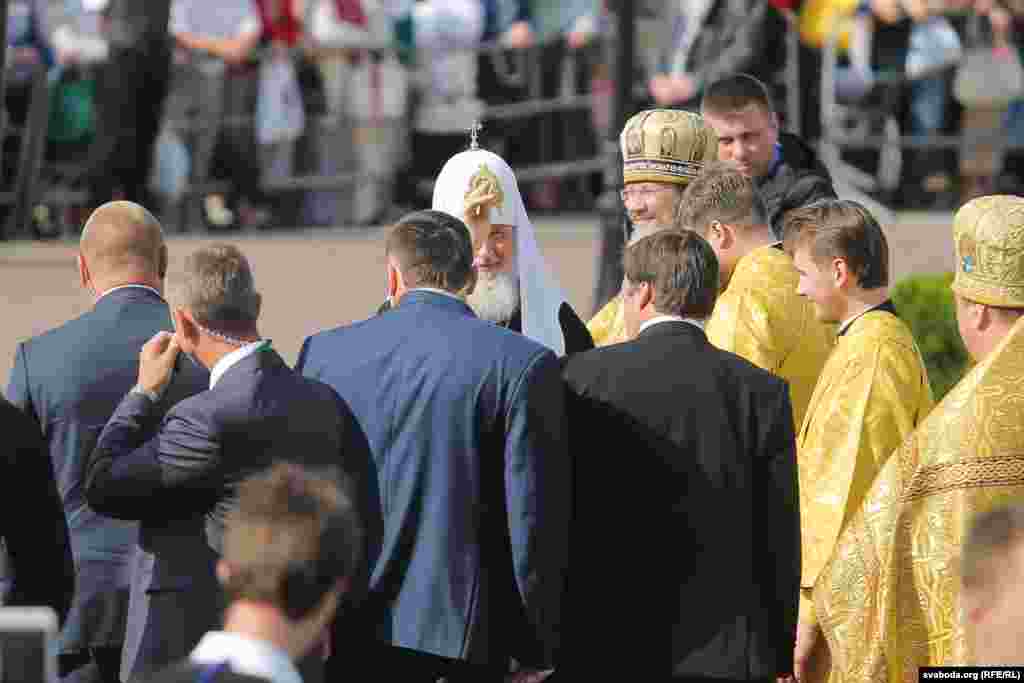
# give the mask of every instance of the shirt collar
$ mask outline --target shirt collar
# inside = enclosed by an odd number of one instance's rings
[[[842,336],[846,334],[853,323],[868,313],[875,311],[885,311],[897,316],[897,312],[890,298],[883,302],[849,318],[841,324],[837,332],[837,336]]]
[[[163,295],[157,290],[149,286],[137,284],[129,284],[125,285],[117,286],[103,292],[97,299],[97,303],[104,298],[113,293],[118,291],[132,288],[145,290],[151,292],[157,296],[162,300],[164,300]]]
[[[646,329],[657,324],[668,322],[685,322],[693,325],[703,330],[705,327],[706,321],[674,315],[660,315],[645,321],[640,327],[639,332],[641,333]]]
[[[233,366],[244,359],[269,346],[269,340],[261,340],[246,345],[235,350],[222,357],[214,366],[211,371],[209,388],[213,389],[224,374]]]
[[[234,672],[250,676],[268,679],[272,683],[303,683],[294,664],[284,651],[268,642],[254,639],[240,634],[221,631],[212,631],[205,634],[190,656],[191,661],[202,664],[212,664],[227,661]]]

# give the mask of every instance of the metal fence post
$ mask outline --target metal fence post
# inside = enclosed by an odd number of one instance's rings
[[[621,252],[626,240],[626,218],[618,190],[623,186],[622,173],[622,161],[618,141],[618,132],[632,111],[635,46],[634,47],[636,10],[634,0],[619,0],[612,5],[617,12],[617,32],[613,42],[614,88],[611,122],[608,128],[603,153],[605,162],[604,175],[604,189],[598,204],[601,217],[601,242],[594,299],[594,312],[598,311],[619,292],[622,280]]]

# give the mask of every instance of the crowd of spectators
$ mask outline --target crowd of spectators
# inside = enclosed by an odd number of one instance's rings
[[[153,4],[143,28],[134,25],[121,0],[10,0],[5,112],[15,127],[25,125],[34,75],[49,78],[48,161],[82,169],[55,177],[89,194],[83,210],[117,197],[138,201],[181,219],[170,223],[216,228],[265,226],[289,221],[305,224],[373,224],[430,199],[423,180],[433,177],[445,159],[468,145],[467,132],[478,119],[485,123],[481,142],[518,166],[594,158],[608,126],[617,131],[622,122],[608,120],[610,89],[607,47],[614,42],[614,3],[597,0],[165,0]],[[984,192],[1019,190],[1024,160],[1011,146],[1024,141],[1024,79],[1014,37],[1024,14],[1017,0],[645,0],[637,3],[637,71],[634,108],[657,106],[695,109],[706,84],[732,72],[750,73],[774,88],[780,113],[793,87],[799,91],[803,117],[783,123],[812,140],[821,133],[820,86],[823,47],[838,33],[836,98],[870,104],[901,79],[896,106],[902,133],[927,136],[1007,129],[1006,144],[965,144],[961,150],[913,149],[897,199],[906,206],[950,205]],[[531,209],[586,209],[601,188],[599,175],[525,182],[525,200]],[[488,107],[593,92],[592,104],[514,116],[488,117]],[[346,188],[295,189],[289,178],[314,175],[357,178]],[[1005,82],[994,103],[990,88],[981,99],[957,85],[958,70],[963,81]],[[4,146],[4,184],[17,174],[18,140],[9,135]],[[788,70],[784,35],[798,31],[802,47],[798,72]],[[991,60],[970,59],[986,51]]]

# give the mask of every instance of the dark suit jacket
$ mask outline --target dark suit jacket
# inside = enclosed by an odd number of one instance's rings
[[[8,606],[48,606],[54,609],[63,624],[70,608],[74,589],[74,568],[67,524],[44,441],[36,425],[25,415],[5,399],[0,398],[0,431],[4,436],[0,451],[0,537],[5,541],[8,569],[14,576],[4,604]]]
[[[567,617],[567,672],[581,675],[589,665],[609,680],[658,680],[671,676],[736,679],[767,678],[791,670],[797,612],[800,563],[798,489],[791,410],[786,383],[735,355],[714,348],[700,329],[686,322],[662,322],[645,329],[636,340],[571,357],[563,370],[570,392],[569,420],[574,442],[588,444],[574,453],[576,474],[570,602]]]
[[[158,331],[174,329],[167,305],[154,291],[134,287],[115,290],[100,299],[93,309],[78,318],[18,346],[7,395],[11,402],[30,416],[47,441],[54,474],[71,535],[77,580],[75,597],[61,636],[60,653],[82,652],[90,647],[120,646],[124,637],[132,559],[137,540],[137,525],[103,517],[87,505],[83,491],[85,463],[103,427],[123,397],[137,381],[139,349]],[[184,364],[176,374],[162,403],[169,405],[206,387],[208,374]]]
[[[104,429],[87,465],[85,493],[92,508],[111,517],[141,520],[138,564],[133,577],[132,598],[121,677],[154,671],[187,655],[205,632],[218,626],[220,595],[213,570],[221,545],[224,517],[235,501],[237,485],[246,477],[282,459],[310,466],[334,466],[358,478],[369,457],[366,442],[343,402],[329,386],[299,376],[270,348],[241,360],[227,370],[214,387],[177,404],[163,418],[147,398],[136,393],[126,396]]]
[[[807,143],[793,134],[782,131],[779,139],[781,150],[780,161],[771,174],[756,180],[758,192],[765,204],[769,222],[776,237],[783,239],[783,221],[787,212],[792,209],[800,208],[824,199],[833,199],[837,198],[829,171],[821,162]]]
[[[309,337],[303,346],[296,369],[333,385],[349,404],[369,439],[376,467],[384,517],[383,545],[371,576],[368,615],[381,642],[438,656],[503,667],[510,650],[542,641],[547,651],[531,653],[537,659],[548,659],[559,640],[560,592],[567,552],[567,463],[564,418],[564,394],[554,353],[522,335],[477,319],[463,302],[443,294],[413,290],[388,314]]]
[[[229,668],[209,670],[210,668],[186,661],[177,663],[155,674],[144,679],[146,683],[273,683],[267,679],[250,676],[234,672]]]
[[[558,312],[559,321],[565,342],[565,356],[593,349],[595,345],[591,335],[586,326],[567,302],[562,302]],[[517,310],[510,320],[502,326],[516,332],[522,332],[522,321],[521,310]],[[378,315],[386,312],[391,309],[390,301],[385,301],[377,311]]]

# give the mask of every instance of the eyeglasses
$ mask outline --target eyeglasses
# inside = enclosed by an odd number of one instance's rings
[[[628,187],[620,191],[620,196],[623,202],[627,202],[630,198],[641,199],[646,199],[656,194],[669,188],[662,185],[651,185],[653,186]]]

